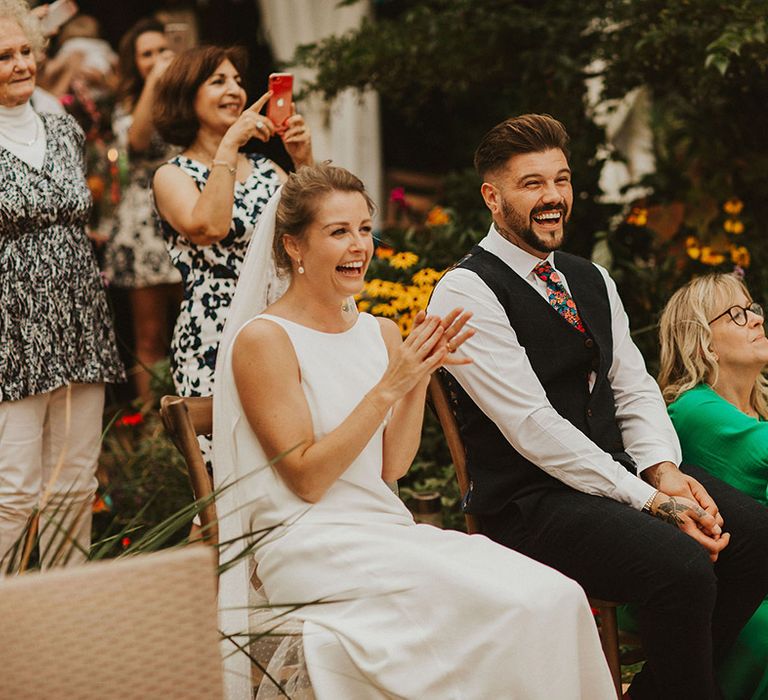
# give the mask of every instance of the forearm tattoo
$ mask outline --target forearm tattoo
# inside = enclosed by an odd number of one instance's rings
[[[650,469],[645,473],[647,482],[655,488],[660,489],[661,478],[664,472],[668,469],[668,465],[664,464],[660,464],[656,469]]]
[[[699,507],[692,507],[686,504],[678,503],[675,497],[669,497],[669,500],[662,503],[657,507],[654,515],[663,520],[678,527],[682,524],[683,520],[681,515],[687,511],[693,511],[699,517],[704,516],[704,511]]]

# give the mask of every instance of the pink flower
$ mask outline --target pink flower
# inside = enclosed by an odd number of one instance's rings
[[[401,185],[392,189],[390,193],[389,199],[390,201],[398,204],[401,209],[407,209],[408,206],[405,195],[405,190]]]

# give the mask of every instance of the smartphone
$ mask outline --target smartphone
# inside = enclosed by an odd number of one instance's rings
[[[54,0],[49,6],[46,14],[40,22],[40,28],[45,36],[50,36],[56,33],[62,25],[78,13],[79,9],[74,0]]]
[[[169,49],[175,53],[178,54],[192,47],[192,34],[189,24],[185,22],[170,22],[165,25],[164,33],[168,42]]]
[[[292,107],[293,75],[289,73],[273,73],[269,75],[268,89],[273,93],[269,101],[267,109],[267,117],[273,122],[279,133],[285,129],[285,122],[292,114]]]

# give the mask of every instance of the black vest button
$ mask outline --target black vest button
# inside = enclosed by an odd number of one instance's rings
[[[591,408],[588,408],[586,412],[586,413],[588,417],[592,417],[593,413]]]
[[[592,338],[586,338],[584,342],[585,347],[587,348],[591,348],[594,346],[594,342]]]

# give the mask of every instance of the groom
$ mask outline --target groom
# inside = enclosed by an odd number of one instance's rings
[[[486,237],[437,284],[428,311],[441,315],[458,306],[472,312],[476,333],[459,351],[474,362],[450,366],[447,378],[455,394],[471,482],[463,504],[466,511],[478,515],[484,534],[576,579],[592,597],[638,604],[638,624],[648,662],[629,688],[632,700],[672,698],[720,698],[713,671],[768,590],[768,509],[693,466],[681,463],[680,447],[658,389],[630,336],[627,318],[613,282],[605,270],[584,259],[559,252],[573,204],[567,133],[561,123],[547,115],[525,115],[500,123],[485,135],[475,153],[475,165],[483,181],[481,192],[494,221]]]

